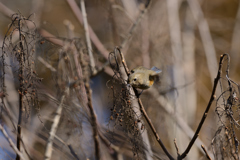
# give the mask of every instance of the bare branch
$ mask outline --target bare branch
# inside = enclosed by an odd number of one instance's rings
[[[23,91],[24,85],[24,68],[25,70],[24,61],[24,54],[26,54],[23,47],[24,43],[24,35],[22,35],[22,20],[19,20],[18,23],[19,35],[19,39],[20,43],[19,44],[20,49],[19,56],[20,54],[20,59],[18,60],[19,64],[19,80],[20,84],[19,91],[19,113],[17,129],[17,148],[21,151],[21,134],[22,128],[21,130],[22,121],[22,117],[24,110],[24,105],[23,107],[24,99],[24,89]],[[20,156],[18,155],[17,154],[16,160],[20,160]]]
[[[78,160],[79,160],[79,158],[75,152],[70,144],[69,143],[68,147],[73,156]]]
[[[1,13],[3,13],[6,17],[10,17],[15,13],[3,4],[0,2],[0,9]]]
[[[57,38],[53,35],[45,30],[41,29],[39,29],[39,33],[46,39],[51,42],[57,45],[62,46],[64,45],[64,42],[61,40]]]
[[[44,66],[45,64],[45,67],[49,69],[53,72],[56,72],[56,70],[53,66],[52,68],[52,65],[51,65],[42,58],[43,57],[38,56],[37,58]]]
[[[22,160],[26,160],[25,159],[23,155],[17,148],[13,142],[9,137],[7,133],[1,124],[0,125],[0,129],[4,136],[7,140],[12,148]]]
[[[50,160],[51,158],[53,147],[52,149],[53,142],[57,129],[60,119],[62,111],[63,105],[63,103],[65,99],[66,95],[68,92],[69,88],[68,87],[65,91],[64,95],[61,97],[61,101],[58,107],[56,112],[56,116],[54,118],[52,126],[50,132],[50,137],[49,135],[47,146],[46,145],[45,158],[43,159],[47,160]]]
[[[92,29],[91,26],[88,26],[89,32],[90,37],[93,43],[103,56],[107,59],[108,57],[109,50],[108,52],[107,50],[98,38],[97,36]],[[83,24],[83,18],[82,14],[75,1],[76,0],[67,0],[67,1],[69,5],[73,11],[75,15],[81,24]]]
[[[87,14],[86,12],[84,0],[82,0],[80,1],[81,7],[83,18],[83,23],[85,32],[85,36],[88,50],[88,52],[90,60],[90,66],[92,74],[95,74],[96,72],[94,59],[92,51],[92,47],[89,35],[89,30],[87,18]]]
[[[87,98],[87,104],[86,104],[89,110],[90,114],[90,122],[92,126],[92,136],[94,141],[95,151],[95,157],[96,159],[100,159],[100,145],[98,131],[97,119],[96,114],[93,107],[92,102],[92,91],[90,87],[89,81],[89,77],[90,77],[86,69],[86,64],[83,59],[83,54],[84,53],[80,52],[80,57],[81,55],[80,62],[82,69],[84,82]]]
[[[134,24],[132,24],[132,25],[128,33],[128,34],[123,41],[120,46],[120,48],[123,48],[124,49],[129,40],[133,33],[136,28],[147,11],[150,5],[151,1],[152,0],[148,0],[141,12],[137,18]]]
[[[170,160],[174,160],[174,159],[170,153],[168,151],[164,145],[157,132],[156,131],[156,130],[147,114],[143,106],[140,98],[138,98],[138,102],[140,107],[140,109],[147,122],[151,129],[154,134],[155,137],[161,147],[166,155],[167,155]]]
[[[180,155],[178,145],[177,147],[176,137],[174,140],[174,144],[177,152],[178,157]]]
[[[204,146],[205,145],[201,145],[201,146],[205,153],[208,160],[212,160]]]
[[[87,94],[88,100],[88,104],[87,104],[90,111],[91,119],[92,126],[93,136],[95,147],[95,153],[96,159],[100,159],[100,146],[98,133],[97,126],[97,118],[92,105],[92,98],[91,98],[92,96],[90,87],[89,83],[86,84],[85,82],[85,86]]]
[[[179,114],[175,112],[173,107],[164,96],[160,95],[159,94],[157,90],[158,89],[152,88],[148,90],[148,91],[153,98],[156,99],[159,104],[166,113],[171,117],[172,117],[175,122],[189,138],[192,138],[194,136],[194,132],[186,122]],[[200,139],[196,139],[196,140],[195,144],[202,153],[204,153],[202,149],[201,148],[201,144],[203,144],[203,143]]]
[[[193,137],[185,151],[182,154],[182,155],[178,157],[178,159],[182,159],[186,157],[195,141],[199,135],[199,133],[204,122],[207,116],[209,110],[215,98],[215,94],[219,80],[221,77],[223,61],[224,57],[228,55],[226,54],[222,55],[221,55],[219,64],[219,68],[218,71],[217,76],[214,81],[214,84],[211,96],[205,111],[200,122],[198,127]]]

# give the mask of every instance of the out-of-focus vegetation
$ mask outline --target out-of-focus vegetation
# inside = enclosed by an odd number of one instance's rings
[[[220,56],[227,52],[229,56],[224,56],[222,72],[211,107],[200,131],[199,136],[185,159],[207,159],[206,151],[212,159],[239,159],[239,95],[238,84],[240,77],[239,71],[240,47],[240,2],[236,0],[150,0],[89,0],[85,1],[63,0],[42,1],[38,0],[31,0],[14,1],[0,0],[0,36],[1,52],[0,124],[0,157],[2,159],[117,159],[169,159],[172,155],[176,160],[185,151],[199,124],[210,99],[217,74]],[[140,95],[141,101],[151,122],[149,122],[142,110],[136,94],[126,83],[127,77],[119,53],[115,46],[119,46],[126,63],[130,70],[138,66],[150,67],[155,66],[163,70],[153,86]],[[156,138],[156,132],[171,156],[166,155]],[[92,49],[87,41],[88,35],[91,41]],[[88,27],[83,25],[85,19],[88,23]],[[206,153],[200,146],[205,145]]]

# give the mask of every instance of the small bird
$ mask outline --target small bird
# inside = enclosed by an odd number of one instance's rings
[[[153,85],[155,77],[159,75],[158,74],[162,72],[162,70],[161,70],[156,67],[155,66],[150,69],[148,69],[142,66],[140,66],[136,68],[132,70],[131,69],[131,73],[128,78],[128,84],[129,84],[135,88],[141,89],[144,90],[149,88]]]

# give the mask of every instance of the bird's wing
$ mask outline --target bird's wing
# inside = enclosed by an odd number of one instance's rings
[[[151,76],[154,76],[162,72],[162,70],[157,68],[157,67],[154,66],[150,69],[153,71],[155,71],[151,73]]]

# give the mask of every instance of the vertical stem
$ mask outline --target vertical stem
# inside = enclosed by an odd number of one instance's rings
[[[92,131],[94,143],[95,153],[95,159],[100,160],[100,156],[99,139],[97,125],[97,119],[92,103],[92,93],[89,83],[89,75],[88,75],[86,67],[87,67],[86,63],[83,59],[82,57],[82,53],[80,50],[80,63],[82,67],[82,70],[84,82],[87,96],[87,106],[89,110],[90,114],[90,122],[92,127]]]
[[[23,38],[21,32],[21,21],[20,19],[18,23],[19,31],[20,48],[19,57],[20,55],[19,60],[19,80],[20,84],[19,91],[19,113],[17,129],[17,147],[20,152],[21,150],[21,127],[22,121],[23,105],[23,76],[24,60],[24,54],[22,40]],[[16,160],[20,160],[20,156],[18,155],[17,154]]]
[[[94,59],[92,51],[92,47],[90,38],[89,33],[88,24],[86,11],[85,6],[84,0],[82,0],[80,1],[81,7],[83,18],[83,23],[85,32],[85,36],[87,45],[88,52],[90,60],[90,65],[92,74],[95,74],[96,72]]]
[[[85,83],[85,86],[88,98],[88,105],[90,112],[91,117],[91,121],[93,136],[95,148],[95,158],[98,160],[100,160],[100,154],[99,141],[97,127],[97,120],[96,115],[93,108],[92,103],[92,98],[91,98],[92,96],[90,87],[89,83]]]

